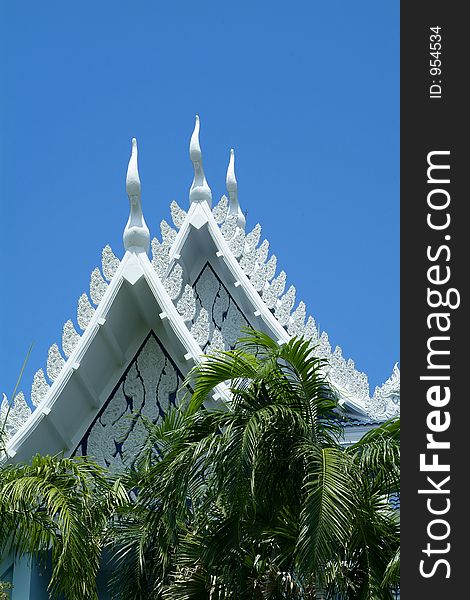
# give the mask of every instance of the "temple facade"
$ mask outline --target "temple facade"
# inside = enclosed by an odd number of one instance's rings
[[[292,336],[302,335],[309,339],[314,353],[328,360],[328,375],[348,416],[344,444],[356,442],[369,428],[399,413],[400,376],[397,364],[386,382],[371,393],[366,375],[356,369],[353,360],[344,358],[340,347],[331,348],[327,333],[320,331],[303,301],[298,301],[293,285],[286,290],[286,273],[278,268],[278,261],[266,239],[262,240],[260,224],[248,229],[239,204],[234,153],[231,149],[226,178],[226,193],[213,206],[212,193],[205,176],[199,139],[199,120],[197,116],[189,148],[195,176],[189,194],[189,205],[182,208],[175,201],[170,204],[171,226],[165,219],[160,222],[160,235],[152,239],[142,212],[136,140],[132,140],[132,151],[127,172],[126,187],[131,211],[123,233],[124,255],[119,258],[108,245],[102,251],[101,264],[91,274],[89,291],[79,297],[76,322],[68,321],[64,324],[61,344],[54,343],[49,350],[46,365],[35,373],[29,403],[22,392],[17,395],[9,412],[6,427],[9,438],[4,459],[15,462],[29,461],[34,454],[88,455],[114,471],[132,465],[145,442],[147,431],[136,415],[141,414],[157,422],[180,400],[182,383],[190,368],[208,353],[233,348],[243,328],[250,327],[265,331],[282,345]],[[14,582],[13,600],[47,598],[47,578],[25,558],[15,562],[5,557],[0,572],[0,579]],[[231,402],[229,390],[220,384],[205,406]],[[7,414],[8,404],[5,395],[1,407],[0,424]],[[103,583],[102,597],[107,598]]]

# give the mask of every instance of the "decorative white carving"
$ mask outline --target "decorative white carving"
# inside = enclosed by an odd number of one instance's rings
[[[248,252],[250,251],[258,245],[260,239],[261,231],[261,227],[259,223],[253,228],[253,230],[246,235],[247,250]]]
[[[214,330],[219,330],[223,339],[225,348],[233,348],[237,340],[240,336],[242,328],[250,326],[248,322],[233,300],[225,287],[217,277],[210,266],[206,266],[196,282],[194,290],[196,298],[197,306],[204,308],[209,316],[209,336],[214,334]]]
[[[221,232],[225,240],[228,241],[232,239],[236,232],[237,226],[237,215],[229,215],[224,222],[221,227]]]
[[[392,374],[388,380],[380,387],[376,387],[373,397],[366,401],[366,408],[369,416],[375,420],[384,420],[400,415],[400,372],[397,364],[395,364]]]
[[[228,212],[229,207],[228,198],[224,195],[223,195],[217,205],[212,209],[212,213],[214,218],[216,222],[220,225],[226,220]]]
[[[256,263],[260,265],[265,263],[266,260],[269,252],[269,242],[265,239],[257,250],[256,255]]]
[[[8,418],[5,424],[5,430],[7,433],[7,437],[11,438],[16,432],[20,430],[31,414],[31,409],[27,404],[23,392],[19,392],[16,396],[14,400],[8,415]],[[2,414],[5,410],[5,416],[8,409],[8,400],[4,406],[6,398],[5,395],[2,404]]]
[[[110,282],[115,274],[119,266],[120,262],[113,252],[110,246],[106,245],[102,252],[102,271],[105,278]]]
[[[266,262],[267,271],[266,275],[267,277],[267,281],[270,281],[274,276],[277,266],[277,257],[273,254],[267,263]]]
[[[367,402],[369,395],[369,384],[368,379],[366,374],[348,366],[347,377],[347,382],[344,387],[349,391],[350,396],[363,402]]]
[[[98,268],[95,268],[91,274],[90,283],[90,295],[91,299],[95,305],[99,304],[105,293],[108,285],[103,278]]]
[[[223,322],[221,328],[221,333],[226,344],[229,348],[233,348],[242,334],[242,328],[246,328],[249,324],[241,312],[232,300],[231,300],[226,317]]]
[[[106,427],[115,425],[126,413],[129,409],[127,398],[131,398],[132,402],[132,407],[138,410],[140,407],[139,400],[142,401],[143,393],[143,388],[140,381],[137,376],[135,364],[132,364],[124,381],[119,387],[113,397],[113,401],[108,403],[99,420],[101,424]],[[123,429],[126,430],[130,424],[123,420]]]
[[[162,372],[157,390],[157,406],[158,414],[156,411],[156,416],[163,418],[169,409],[171,395],[175,393],[178,388],[178,376],[176,372],[173,368],[167,368],[164,366],[169,364],[167,360],[166,362],[162,367]],[[147,406],[147,402],[144,408],[144,414]]]
[[[259,268],[264,265],[268,255],[269,249],[269,242],[264,240],[260,247],[256,249],[256,246],[251,242],[246,244],[243,254],[240,260],[240,265],[248,277],[251,276]],[[256,284],[255,288],[259,291],[264,287],[264,282],[262,285],[260,281],[268,279],[268,270],[259,273],[255,280]],[[256,227],[246,238],[251,235],[251,241],[252,241],[259,237],[259,233],[255,232]],[[271,263],[269,271],[272,270],[273,263]],[[274,265],[274,272],[275,270],[275,263]]]
[[[123,464],[130,466],[139,454],[148,436],[146,428],[136,416],[138,413],[144,415],[156,422],[165,416],[170,402],[175,405],[177,392],[181,383],[181,377],[157,340],[151,335],[133,362],[118,388],[108,400],[100,417],[93,425],[90,432],[80,443],[79,452],[92,456],[102,465],[114,470],[122,469]]]
[[[274,308],[277,302],[278,297],[284,292],[286,281],[286,274],[283,270],[279,274],[263,292],[262,297],[266,304],[270,309]]]
[[[304,335],[305,331],[305,327],[306,309],[305,302],[301,301],[298,306],[292,314],[290,319],[288,323],[288,333],[292,336],[300,336]]]
[[[171,272],[167,277],[163,279],[163,284],[167,292],[172,300],[176,300],[181,292],[182,282],[182,275],[183,271],[181,266],[177,262],[174,266]]]
[[[228,243],[230,249],[236,258],[239,258],[242,254],[244,249],[245,241],[245,234],[243,230],[239,229],[235,235]]]
[[[179,313],[182,317],[184,321],[193,321],[196,311],[196,305],[194,293],[192,288],[190,285],[186,284],[184,291],[181,297],[177,303],[177,309]]]
[[[161,352],[155,339],[151,336],[148,341],[140,353],[137,359],[138,375],[144,389],[150,391],[159,390],[166,361],[165,355]],[[153,420],[159,419],[159,405],[153,401],[148,401],[146,393],[144,398],[142,398],[141,405],[136,405],[136,400],[134,400],[134,410],[138,410]]]
[[[86,294],[85,293],[80,296],[78,304],[77,315],[77,319],[79,327],[84,331],[90,322],[94,314],[95,310],[92,306]]]
[[[318,340],[318,332],[314,318],[311,316],[309,316],[305,327],[304,334],[305,339],[310,340],[312,347],[316,344]]]
[[[116,453],[116,445],[112,433],[112,428],[104,427],[98,420],[88,438],[88,441],[86,454],[90,456],[100,464],[109,468],[114,461],[112,460],[113,456],[113,453]]]
[[[316,348],[316,355],[322,358],[329,358],[331,354],[331,347],[328,336],[327,332],[322,332],[322,333],[319,339],[319,342]]]
[[[33,380],[31,392],[31,399],[32,403],[36,408],[42,400],[47,394],[50,388],[50,387],[46,380],[43,370],[39,369],[35,374]]]
[[[131,406],[133,411],[140,411],[145,400],[145,387],[138,361],[133,364],[126,377],[123,388],[126,398],[132,400]],[[152,378],[157,374],[151,374]],[[118,416],[114,419],[117,420]]]
[[[254,288],[259,292],[260,292],[264,289],[267,282],[268,276],[268,264],[264,264],[259,266],[250,277],[250,280]]]
[[[253,272],[257,264],[256,261],[257,256],[257,252],[256,248],[252,248],[249,252],[245,252],[242,257],[239,264],[247,276],[250,276]]]
[[[73,322],[69,319],[64,325],[63,329],[62,340],[62,348],[64,353],[67,358],[71,355],[74,349],[78,343],[80,339],[80,335],[76,331]]]
[[[342,355],[342,349],[337,345],[330,358],[330,372],[333,373],[339,377],[339,379],[346,380],[347,364],[345,360]]]
[[[223,308],[225,311],[228,307],[228,302],[225,307],[227,294],[221,287],[220,282],[210,266],[206,265],[202,272],[200,274],[195,285],[195,292],[200,304],[206,309],[208,313],[213,313],[215,307],[220,307],[220,300],[222,300]],[[220,325],[220,321],[216,321],[216,326]]]
[[[194,338],[202,349],[206,345],[209,338],[210,328],[208,314],[207,310],[204,308],[200,308],[199,314],[190,331]]]
[[[177,233],[174,229],[170,227],[168,223],[163,219],[160,224],[160,228],[162,236],[162,247],[170,249],[176,239]]]
[[[179,229],[183,224],[187,214],[178,204],[177,202],[173,200],[170,205],[170,209],[172,220],[176,228]]]
[[[164,278],[167,272],[168,268],[170,264],[169,251],[169,247],[163,245],[159,242],[157,238],[153,238],[151,243],[152,253],[152,265],[156,272],[158,276],[162,279]]]
[[[127,438],[122,446],[122,461],[120,468],[122,469],[123,464],[129,467],[145,445],[148,437],[148,431],[141,419],[135,421],[133,428],[130,431]],[[118,454],[115,460],[120,456]]]
[[[296,291],[294,286],[290,286],[289,290],[286,293],[280,300],[278,304],[275,309],[275,315],[277,319],[282,326],[287,324],[293,307],[295,302]]]
[[[209,345],[206,351],[207,354],[216,353],[217,351],[221,351],[225,350],[224,338],[222,334],[218,329],[214,329],[214,331]]]
[[[64,359],[60,353],[58,346],[55,342],[49,349],[48,353],[47,364],[47,374],[50,380],[53,381],[57,378],[61,371],[65,363]]]

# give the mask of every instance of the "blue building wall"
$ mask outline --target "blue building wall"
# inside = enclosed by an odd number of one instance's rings
[[[51,577],[51,562],[49,558],[45,564],[38,564],[25,557],[17,560],[11,565],[11,560],[4,563],[3,568],[0,565],[0,580],[4,582],[8,582],[13,584],[13,589],[9,592],[11,600],[49,600],[50,597],[47,588],[49,582]],[[97,582],[98,588],[98,595],[101,600],[109,600],[110,598],[107,588],[110,574],[109,571],[103,570],[98,574]],[[64,600],[63,596],[59,596],[57,600]]]

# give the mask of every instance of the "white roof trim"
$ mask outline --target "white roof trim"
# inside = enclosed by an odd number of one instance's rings
[[[151,328],[158,316],[164,324],[163,329],[176,336],[187,360],[201,361],[202,351],[195,336],[195,322],[190,330],[184,319],[191,321],[192,288],[183,282],[185,247],[195,232],[207,227],[205,245],[211,238],[212,265],[217,264],[215,257],[224,264],[224,269],[233,279],[231,293],[253,311],[248,317],[250,323],[260,319],[269,333],[282,345],[294,335],[304,335],[311,341],[317,355],[328,359],[330,379],[340,393],[341,400],[355,411],[374,419],[382,419],[399,414],[400,374],[396,364],[390,378],[370,396],[367,375],[356,370],[353,361],[344,359],[338,346],[332,353],[327,333],[323,332],[320,337],[312,316],[305,323],[306,313],[305,304],[301,301],[294,311],[296,289],[292,286],[284,293],[286,274],[282,271],[273,280],[278,260],[272,255],[267,263],[269,244],[266,240],[258,247],[261,229],[258,224],[248,235],[244,229],[245,220],[238,203],[238,188],[234,168],[234,153],[232,149],[226,180],[230,201],[225,195],[211,211],[212,195],[204,174],[199,138],[199,117],[196,122],[190,145],[190,156],[194,169],[194,179],[190,192],[190,205],[187,213],[172,201],[171,214],[178,233],[165,222],[161,222],[162,242],[152,239],[153,261],[147,257],[149,234],[141,211],[136,142],[133,138],[126,185],[132,211],[123,237],[127,250],[121,264],[108,246],[103,250],[102,265],[103,278],[98,268],[92,272],[90,284],[90,298],[85,293],[79,298],[77,320],[84,333],[80,337],[71,320],[65,323],[62,344],[64,358],[56,344],[52,345],[48,353],[47,368],[50,386],[41,368],[34,376],[31,400],[38,408],[31,414],[22,392],[17,395],[9,415],[7,430],[12,436],[7,445],[9,457],[17,455],[39,428],[48,427],[58,449],[71,451],[77,443],[83,423],[73,425],[67,415],[56,416],[61,396],[72,379],[88,398],[89,416],[106,401],[106,389],[97,390],[82,365],[96,340],[108,350],[107,367],[119,371],[131,357],[118,341],[120,332],[106,320],[126,281],[131,291],[143,277],[158,307],[154,314],[149,314],[140,295],[131,292],[132,307],[146,328]],[[229,402],[229,391],[222,384],[213,395]],[[8,409],[8,403],[5,397],[0,407],[0,423]],[[201,308],[198,320],[206,318]],[[76,418],[88,419],[83,415]]]
[[[73,376],[82,389],[88,390],[88,397],[90,404],[88,413],[91,419],[106,399],[106,394],[100,399],[101,394],[92,391],[92,387],[87,382],[87,373],[81,370],[81,363],[99,332],[103,333],[104,343],[110,345],[110,341],[115,339],[113,329],[107,329],[107,315],[125,281],[133,285],[143,277],[157,304],[155,314],[166,320],[184,349],[185,360],[199,362],[202,358],[202,350],[192,336],[152,266],[146,254],[126,253],[94,314],[79,341],[45,396],[20,429],[12,436],[7,445],[7,455],[11,458],[19,456],[22,447],[33,434],[44,427],[46,422],[49,431],[46,437],[55,436],[58,447],[66,453],[70,453],[80,441],[77,436],[69,436],[65,431],[73,428],[73,423],[53,420],[55,409],[66,386]],[[221,385],[216,387],[216,393],[226,401],[230,400],[226,386]],[[111,343],[114,348],[114,359],[118,366],[124,363],[115,341]]]

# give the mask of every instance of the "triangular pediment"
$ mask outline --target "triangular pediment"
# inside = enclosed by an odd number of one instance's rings
[[[116,470],[124,465],[132,465],[146,441],[147,430],[140,415],[155,423],[163,419],[172,407],[176,407],[183,393],[182,385],[184,377],[177,365],[156,334],[152,330],[146,337],[107,399],[95,417],[73,453],[75,455],[93,456],[100,464]]]

